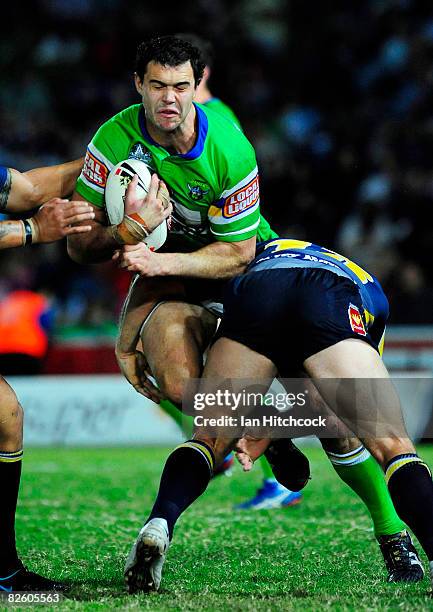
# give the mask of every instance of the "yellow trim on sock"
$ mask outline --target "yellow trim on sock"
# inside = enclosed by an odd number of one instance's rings
[[[212,472],[214,467],[214,463],[212,455],[206,447],[201,444],[196,443],[192,441],[187,441],[187,442],[180,444],[175,450],[182,447],[187,448],[192,448],[202,453],[205,457],[209,465],[209,468]]]
[[[406,457],[396,461],[390,465],[387,469],[385,473],[385,478],[387,483],[388,483],[393,474],[399,469],[405,465],[412,463],[418,463],[422,464],[426,467],[430,474],[431,474],[429,469],[427,465],[423,462],[421,458],[417,457]]]
[[[23,451],[21,448],[21,450],[9,453],[3,452],[2,454],[0,451],[0,462],[3,463],[17,462],[21,460],[22,460],[23,455]]]

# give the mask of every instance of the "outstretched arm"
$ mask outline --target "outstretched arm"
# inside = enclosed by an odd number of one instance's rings
[[[9,175],[8,180],[8,185],[2,193],[3,197],[2,207],[3,211],[12,212],[20,212],[30,210],[55,197],[65,197],[71,194],[74,188],[75,182],[81,170],[83,163],[83,158],[55,166],[39,168],[22,173],[14,169],[7,169]]]
[[[6,221],[0,222],[0,249],[22,246],[28,244],[53,242],[69,235],[89,232],[91,230],[90,221],[95,217],[91,206],[85,202],[72,202],[54,198],[41,207],[37,213],[30,219],[13,221]],[[75,226],[76,222],[84,225]]]

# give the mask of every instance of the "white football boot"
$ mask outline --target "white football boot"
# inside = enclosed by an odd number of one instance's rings
[[[144,525],[130,551],[125,564],[124,573],[125,580],[128,592],[131,594],[141,591],[145,592],[158,590],[160,586],[162,570],[169,545],[169,534],[166,520],[161,518],[154,518]]]

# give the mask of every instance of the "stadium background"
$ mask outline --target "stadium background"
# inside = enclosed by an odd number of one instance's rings
[[[215,58],[210,86],[214,94],[233,106],[256,150],[260,168],[263,212],[281,235],[314,241],[346,254],[378,275],[391,301],[391,314],[386,354],[387,364],[400,371],[429,373],[433,367],[433,277],[431,262],[433,224],[429,221],[433,194],[432,155],[433,12],[428,2],[393,0],[343,3],[317,2],[313,10],[306,2],[285,0],[188,1],[178,10],[164,11],[155,3],[113,0],[30,0],[25,11],[10,5],[3,7],[3,21],[9,25],[0,44],[0,158],[3,164],[23,170],[80,157],[97,126],[121,109],[137,100],[131,77],[137,42],[155,33],[194,32],[214,42]],[[0,298],[22,287],[49,294],[52,327],[48,354],[43,364],[44,373],[117,373],[113,349],[118,313],[130,279],[110,263],[80,267],[68,258],[64,242],[28,248],[0,252]]]
[[[164,3],[112,0],[32,0],[2,6],[2,36],[0,42],[0,162],[22,170],[80,157],[98,124],[136,100],[131,77],[137,41],[154,34],[192,31],[213,41],[216,53],[211,90],[234,108],[258,154],[264,213],[282,235],[314,241],[343,252],[379,276],[391,300],[391,320],[386,351],[386,362],[397,372],[422,383],[405,397],[410,411],[418,410],[414,430],[422,437],[433,406],[431,376],[433,361],[432,175],[433,13],[430,2],[410,0],[355,0],[351,2],[267,0],[184,0],[181,10]],[[174,424],[151,404],[143,410],[143,400],[118,376],[113,351],[117,317],[129,280],[110,264],[80,267],[68,259],[64,243],[0,252],[0,299],[4,299],[17,288],[28,288],[50,294],[54,323],[43,377],[11,379],[26,412],[26,456],[17,521],[19,548],[32,569],[71,581],[81,602],[63,608],[129,608],[121,578],[123,557],[153,497],[167,449],[142,448],[154,444],[172,445],[180,436]],[[144,609],[321,609],[404,608],[431,609],[431,600],[425,599],[426,582],[408,590],[388,587],[364,507],[336,478],[319,449],[309,451],[314,478],[298,511],[277,510],[248,516],[231,514],[232,505],[250,497],[262,476],[257,471],[247,478],[236,472],[232,479],[219,479],[199,504],[185,514],[167,564],[163,594],[134,602]],[[424,457],[432,464],[431,447],[423,448]],[[119,443],[123,448],[94,448]]]

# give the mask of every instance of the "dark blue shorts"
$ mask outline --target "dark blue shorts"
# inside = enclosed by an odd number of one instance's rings
[[[281,377],[296,376],[308,357],[345,339],[352,338],[362,339],[377,350],[385,329],[385,319],[377,316],[368,330],[362,300],[356,284],[349,279],[324,269],[310,268],[281,268],[252,272],[232,279],[227,286],[224,301],[224,316],[217,337],[226,337],[236,341],[269,358],[276,366]]]

